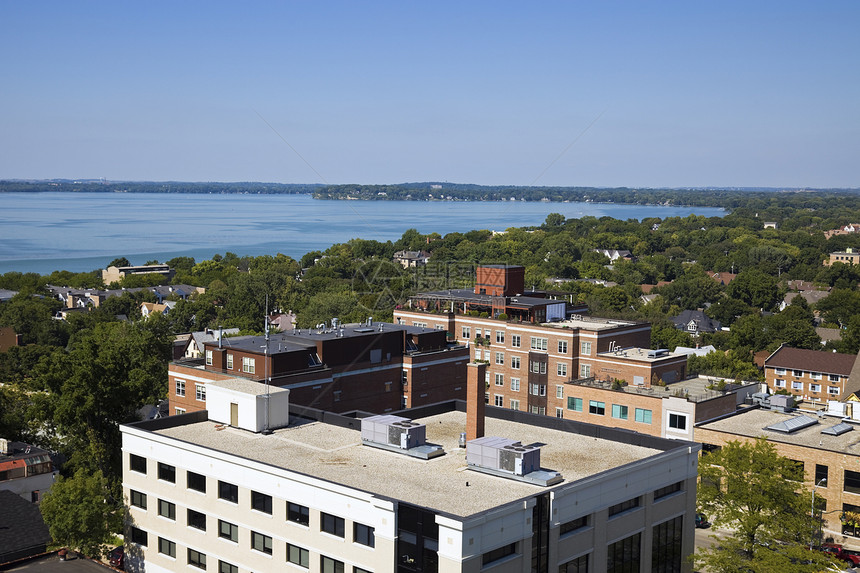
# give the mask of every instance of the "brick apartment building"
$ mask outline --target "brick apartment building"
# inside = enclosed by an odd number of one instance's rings
[[[792,348],[783,344],[766,359],[764,365],[766,383],[771,392],[785,391],[800,398],[814,402],[824,402],[828,400],[838,400],[843,394],[856,359],[855,355],[840,354],[831,352]]]
[[[739,410],[736,414],[695,426],[695,441],[703,444],[703,455],[732,441],[750,442],[764,436],[776,449],[779,454],[795,461],[803,472],[803,480],[807,488],[815,488],[815,494],[825,499],[824,507],[817,506],[819,511],[823,511],[825,537],[833,536],[838,543],[852,537],[855,543],[860,535],[860,528],[842,524],[839,519],[843,511],[860,512],[860,449],[857,440],[855,419],[849,423],[839,402],[833,402],[829,410],[809,411],[777,411],[755,407]]]
[[[335,320],[333,328],[297,329],[290,332],[271,335],[267,343],[263,336],[246,336],[208,341],[204,345],[204,359],[174,361],[168,367],[170,412],[176,414],[206,409],[206,384],[238,377],[263,382],[268,378],[273,386],[291,389],[290,402],[334,412],[361,410],[379,413],[452,399],[462,399],[465,391],[465,366],[469,358],[468,348],[447,341],[445,331],[367,321],[364,325],[339,325]]]

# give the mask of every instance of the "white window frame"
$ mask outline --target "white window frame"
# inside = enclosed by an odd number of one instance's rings
[[[582,341],[581,343],[580,354],[583,355],[591,355],[592,346],[592,342],[588,341]]]
[[[186,381],[181,379],[175,379],[175,395],[178,397],[186,397]]]
[[[821,385],[819,384],[809,384],[809,390],[810,392],[814,392],[816,393],[821,392]]]
[[[206,401],[206,388],[205,384],[201,383],[195,383],[195,399],[198,401]]]
[[[563,399],[564,397],[564,385],[556,385],[556,398],[559,399]]]
[[[535,337],[533,335],[530,339],[530,350],[546,351],[548,347],[548,338],[540,337]]]
[[[558,343],[558,353],[563,354],[567,354],[568,350],[568,341],[564,340],[559,340]]]
[[[580,378],[589,378],[591,375],[591,365],[589,364],[580,364]]]
[[[495,394],[494,397],[494,405],[498,407],[503,407],[504,405],[504,396],[501,394]]]
[[[228,371],[233,369],[233,354],[231,353],[227,353],[226,356],[226,361]]]
[[[775,387],[780,388],[785,388],[786,384],[785,380],[783,379],[776,379],[774,383]]]
[[[496,331],[496,343],[500,344],[504,344],[505,340],[505,331]]]
[[[840,392],[840,388],[835,386],[828,386],[828,394],[831,395],[838,395]]]
[[[813,380],[822,380],[822,376],[821,372],[811,372],[810,375]]]
[[[786,369],[784,368],[775,368],[775,374],[779,376],[783,376],[786,375]]]
[[[511,368],[514,369],[520,369],[521,367],[521,358],[518,356],[512,356],[511,359]]]
[[[840,382],[841,377],[838,375],[829,374],[828,377],[828,381],[831,382]]]
[[[498,386],[503,387],[504,385],[504,374],[500,373],[495,373],[494,376],[494,380],[495,386]]]
[[[495,352],[495,364],[499,365],[503,365],[505,364],[504,359],[504,353],[502,352]]]
[[[563,377],[567,377],[567,364],[562,362],[558,362],[560,363],[557,363],[557,375]]]
[[[247,357],[243,357],[242,370],[244,373],[248,373],[255,374],[255,358]]]
[[[792,381],[792,390],[802,390],[803,388],[803,382],[799,381]]]
[[[517,399],[511,399],[510,402],[510,409],[515,410],[519,410],[520,401]]]
[[[510,336],[511,342],[510,344],[512,348],[520,348],[521,346],[521,335],[515,334]]]
[[[685,413],[678,412],[668,411],[666,420],[667,420],[667,431],[680,432],[687,433],[689,428],[689,415]],[[684,423],[684,428],[679,428],[672,425],[673,416],[678,419],[683,419]]]
[[[462,326],[461,331],[461,338],[468,339],[472,338],[471,337],[471,327],[469,326]]]
[[[519,391],[520,389],[520,378],[516,378],[512,377],[511,380],[511,391]]]
[[[205,363],[208,367],[209,366],[213,365],[213,354],[212,350],[205,350]]]

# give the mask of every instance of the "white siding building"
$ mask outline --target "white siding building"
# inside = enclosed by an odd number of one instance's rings
[[[450,402],[407,411],[415,421],[426,425],[426,444],[441,447],[445,454],[427,459],[363,444],[357,418],[293,408],[290,424],[267,435],[229,426],[229,420],[209,419],[206,411],[123,426],[123,488],[129,508],[126,536],[127,570],[150,573],[202,570],[229,573],[288,571],[319,573],[509,573],[564,573],[614,571],[690,571],[686,558],[693,550],[698,445],[520,412],[487,408],[486,435],[504,436],[541,449],[540,467],[561,474],[561,482],[548,487],[472,469],[458,443],[467,423],[464,402]]]

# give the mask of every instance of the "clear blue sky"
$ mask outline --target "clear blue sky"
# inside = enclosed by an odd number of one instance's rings
[[[813,2],[571,2],[259,2],[26,2],[0,1],[0,178],[106,178],[112,180],[268,181],[295,183],[389,183],[431,181],[514,185],[860,187],[860,1]],[[267,122],[304,158],[305,162],[270,128]]]

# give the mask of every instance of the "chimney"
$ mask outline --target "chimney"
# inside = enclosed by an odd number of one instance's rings
[[[467,367],[467,411],[466,434],[467,441],[479,438],[484,436],[485,428],[485,417],[486,369],[487,365],[482,363],[469,363]]]

